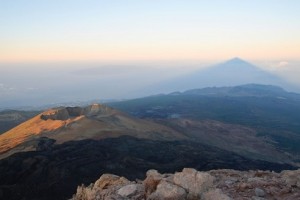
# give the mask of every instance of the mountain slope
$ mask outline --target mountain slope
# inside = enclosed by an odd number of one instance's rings
[[[255,130],[241,125],[223,123],[211,120],[201,121],[181,118],[177,119],[140,119],[103,105],[96,104],[86,107],[62,107],[46,111],[0,136],[1,153],[0,166],[0,199],[69,199],[78,185],[93,182],[99,178],[103,173],[112,173],[124,176],[130,179],[143,178],[146,171],[152,168],[165,172],[174,172],[186,167],[191,167],[201,170],[227,168],[243,170],[255,169],[272,170],[296,169],[292,159],[271,143],[256,136]],[[144,113],[149,114],[169,114],[171,108],[179,114],[185,102],[179,101],[179,105],[166,100],[166,107],[154,107]],[[151,99],[151,103],[157,103],[156,99]],[[187,95],[190,101],[193,95]],[[143,108],[153,105],[148,103]],[[199,108],[194,106],[193,111]],[[190,107],[194,105],[189,102]]]
[[[256,139],[270,144],[284,154],[290,155],[296,162],[300,161],[299,155],[300,151],[300,94],[289,93],[279,88],[273,86],[257,85],[244,85],[244,86],[217,88],[207,88],[187,91],[182,93],[178,92],[165,95],[152,96],[143,98],[120,102],[111,103],[110,105],[124,111],[141,118],[156,120],[162,120],[161,123],[165,125],[171,124],[172,128],[177,130],[195,132],[203,132],[203,123],[208,120],[218,121],[226,124],[241,125],[252,130]],[[182,128],[181,121],[185,119],[195,121],[196,126]],[[241,146],[247,148],[247,144],[246,137],[242,137]],[[197,139],[201,142],[206,141],[203,134],[202,137]],[[229,136],[227,139],[228,144],[234,145]],[[269,158],[273,158],[273,154],[270,154]],[[223,126],[224,130],[229,130],[227,129]],[[199,128],[197,124],[201,124]],[[217,133],[222,135],[222,132]],[[174,118],[179,120],[173,120]]]
[[[171,119],[159,120],[160,123],[168,126],[182,133],[189,138],[202,144],[216,147],[248,158],[260,160],[266,160],[271,162],[288,163],[293,159],[293,156],[284,153],[277,148],[276,147],[273,140],[269,138],[265,137],[257,137],[257,133],[254,129],[239,125],[235,124],[223,123],[219,121],[211,120],[196,120],[186,119],[180,118],[182,119]]]
[[[144,138],[158,140],[169,140],[182,139],[186,138],[179,133],[163,125],[132,117],[116,110],[103,105],[95,104],[84,108],[76,107],[63,107],[49,110],[44,112],[8,131],[0,136],[0,158],[8,156],[16,152],[33,150],[37,147],[28,142],[42,137],[46,137],[55,140],[55,143],[60,144],[69,141],[88,139],[95,139],[97,140],[110,137],[118,137],[122,135],[127,135],[139,138]]]

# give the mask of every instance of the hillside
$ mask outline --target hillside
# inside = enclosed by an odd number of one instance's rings
[[[227,124],[242,126],[252,132],[245,137],[241,137],[240,146],[246,147],[248,142],[245,138],[253,136],[258,140],[266,142],[287,156],[291,156],[295,162],[300,162],[300,114],[300,95],[287,92],[280,88],[274,86],[251,84],[253,85],[247,85],[232,87],[219,88],[217,87],[191,90],[184,92],[177,92],[164,95],[151,96],[143,98],[119,102],[115,102],[108,105],[140,118],[153,120],[159,123],[169,126],[178,131],[187,132],[197,137],[199,142],[206,142],[212,135],[206,136],[203,128],[203,124],[210,120]],[[183,126],[184,119],[191,120],[191,126]],[[230,148],[232,144],[231,137],[227,137],[226,142]],[[217,134],[222,134],[226,129],[224,125]],[[209,142],[216,142],[216,139]],[[275,156],[271,154],[270,158]],[[239,134],[243,134],[241,130]]]
[[[97,140],[105,138],[118,137],[122,135],[127,135],[142,138],[161,140],[169,140],[182,139],[186,138],[179,133],[163,125],[132,117],[116,110],[103,105],[96,104],[83,108],[79,107],[62,107],[48,110],[36,116],[29,120],[6,132],[0,136],[0,158],[6,157],[16,152],[29,151],[36,149],[35,141],[42,137],[46,137],[50,139],[54,139],[56,144],[61,144],[68,141],[74,141],[88,139],[93,139]]]

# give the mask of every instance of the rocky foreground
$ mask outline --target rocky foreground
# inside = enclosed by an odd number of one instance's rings
[[[233,170],[213,170],[206,172],[201,172],[191,168],[185,168],[182,172],[178,172],[174,174],[161,174],[154,170],[148,170],[145,180],[130,181],[125,178],[110,174],[103,174],[95,183],[88,186],[79,186],[76,193],[71,200],[92,200],[96,199],[103,200],[113,199],[117,200],[126,199],[143,200],[141,199],[156,200],[194,200],[198,199],[209,200],[226,200],[235,199],[242,200],[251,199],[255,200],[272,199],[280,199],[291,200],[300,199],[300,170],[290,171],[284,171],[278,173],[267,171],[249,171],[245,172]]]

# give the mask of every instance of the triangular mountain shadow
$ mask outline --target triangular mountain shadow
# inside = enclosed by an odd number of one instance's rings
[[[225,62],[217,64],[207,68],[196,71],[192,73],[153,85],[144,89],[149,94],[168,93],[176,91],[183,91],[191,89],[209,87],[236,86],[236,85],[253,84],[251,83],[259,84],[274,85],[282,87],[285,89],[289,90],[293,87],[286,82],[286,81],[275,75],[263,70],[256,66],[246,61],[236,57]]]

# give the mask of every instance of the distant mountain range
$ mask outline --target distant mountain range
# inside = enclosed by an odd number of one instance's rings
[[[180,94],[184,94],[202,95],[211,96],[223,96],[244,97],[269,97],[273,97],[277,96],[279,98],[290,98],[299,99],[300,101],[300,95],[296,93],[288,92],[283,89],[280,87],[272,85],[250,84],[244,84],[246,85],[242,85],[231,87],[208,87],[200,89],[194,89],[185,91]],[[170,93],[173,94],[177,94],[175,93]]]

